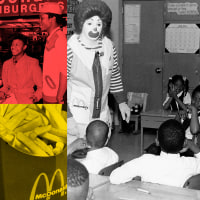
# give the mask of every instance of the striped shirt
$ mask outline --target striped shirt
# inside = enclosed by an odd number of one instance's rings
[[[118,63],[117,52],[115,47],[113,44],[113,58],[114,62],[113,67],[111,78],[110,87],[110,92],[114,94],[115,97],[115,93],[120,94],[118,93],[123,93],[123,86],[119,69]],[[67,80],[71,79],[70,78],[71,67],[73,58],[73,52],[70,46],[68,44],[67,49]],[[80,45],[84,46],[87,50],[96,51],[96,50],[100,50],[102,47],[102,40],[99,40],[97,46],[93,48],[90,48],[84,45],[79,38]],[[120,103],[122,102],[117,102]]]

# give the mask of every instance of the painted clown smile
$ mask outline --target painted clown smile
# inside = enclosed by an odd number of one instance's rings
[[[99,36],[99,32],[94,33],[94,32],[91,31],[87,34],[92,38],[97,38]]]

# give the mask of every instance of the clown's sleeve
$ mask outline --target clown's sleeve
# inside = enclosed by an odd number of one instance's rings
[[[69,80],[70,79],[71,67],[73,56],[73,52],[70,46],[68,44],[67,47],[67,80]],[[69,118],[73,117],[69,107],[67,103],[67,117]]]
[[[67,46],[67,80],[69,80],[70,79],[71,67],[72,62],[73,58],[73,52],[70,46],[68,44]]]
[[[113,95],[118,103],[119,104],[125,102],[126,102],[126,97],[125,97],[123,85],[121,76],[120,71],[118,64],[117,52],[115,47],[113,44],[113,58],[114,62],[113,67],[111,78],[110,87],[110,91]]]

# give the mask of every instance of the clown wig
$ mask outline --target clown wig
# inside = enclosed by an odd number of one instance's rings
[[[102,33],[102,36],[108,35],[109,34],[112,18],[112,13],[110,9],[107,5],[106,3],[101,0],[83,0],[77,7],[74,17],[74,19],[75,33],[80,34],[82,31],[83,25],[86,20],[94,16],[99,16],[103,23]]]

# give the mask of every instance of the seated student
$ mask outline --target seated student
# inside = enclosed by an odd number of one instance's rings
[[[27,38],[20,34],[16,34],[12,40],[11,49],[12,54],[12,58],[4,62],[2,72],[2,76],[3,86],[0,90],[0,95],[1,103],[14,104],[30,104],[39,101],[42,97],[42,72],[37,59],[30,57],[25,53],[27,46]],[[36,92],[34,89],[35,85],[37,88]]]
[[[95,120],[90,123],[87,127],[86,131],[86,135],[87,145],[91,147],[87,154],[86,158],[80,161],[86,167],[89,172],[90,173],[94,174],[98,174],[100,170],[104,168],[117,162],[118,162],[119,158],[117,154],[111,149],[107,147],[104,146],[107,140],[108,136],[109,129],[108,125],[104,122],[100,120]]]
[[[167,96],[163,104],[163,108],[166,110],[170,110],[174,111],[185,110],[186,112],[187,108],[186,105],[190,104],[191,103],[191,99],[190,95],[188,91],[189,87],[189,83],[187,79],[183,78],[183,76],[181,75],[174,75],[173,77],[169,79],[168,86],[168,91]]]
[[[93,194],[91,190],[89,190],[89,175],[87,170],[82,164],[75,160],[68,158],[67,161],[67,199],[70,200],[92,200],[93,198]]]
[[[192,140],[196,143],[197,143],[197,134],[199,133],[200,127],[200,91],[200,85],[193,90],[192,95],[192,101],[190,106],[188,106],[188,113],[183,112],[179,112],[180,119],[178,120],[183,120],[183,126],[186,131],[186,138]]]
[[[200,120],[200,85],[193,90],[192,95],[191,105],[188,105],[187,108],[187,112],[183,110],[180,110],[177,115],[176,119],[182,123],[185,130],[185,137],[190,140],[193,140],[195,144],[196,142],[197,144],[197,135],[199,132],[200,124],[199,126]],[[153,143],[146,149],[146,153],[151,153],[156,155],[160,155],[160,151],[161,151],[160,147],[155,144],[157,143]],[[186,156],[193,156],[193,152],[185,147],[181,151],[181,155]]]
[[[196,157],[188,157],[180,156],[179,151],[183,148],[185,140],[185,132],[183,128],[181,123],[174,119],[170,119],[172,120],[168,120],[161,125],[158,130],[158,141],[162,150],[160,155],[158,156],[150,154],[145,154],[140,157],[126,163],[122,166],[118,168],[111,173],[110,178],[111,183],[116,184],[124,183],[132,180],[135,176],[140,176],[142,181],[155,183],[168,185],[182,187],[187,179],[193,175],[200,173],[200,149],[191,141],[187,140],[187,144],[190,149],[194,152]]]

